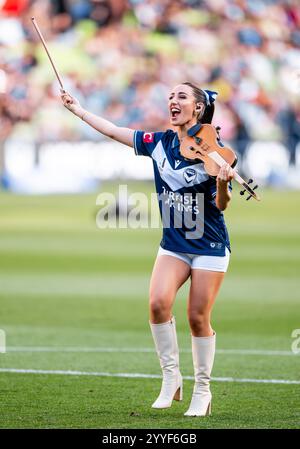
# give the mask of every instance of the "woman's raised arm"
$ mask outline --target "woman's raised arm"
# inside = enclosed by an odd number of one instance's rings
[[[62,90],[61,96],[64,106],[69,110],[79,117],[96,130],[106,136],[122,143],[129,146],[133,147],[134,130],[129,128],[119,127],[113,123],[82,108],[78,100],[70,95],[70,94]]]

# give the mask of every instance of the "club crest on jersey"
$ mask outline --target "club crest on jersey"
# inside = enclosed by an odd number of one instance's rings
[[[183,176],[186,182],[189,183],[193,181],[196,177],[196,172],[195,170],[191,168],[187,168],[183,173]]]
[[[143,135],[143,142],[146,143],[152,143],[154,140],[154,133],[149,133],[145,132]]]

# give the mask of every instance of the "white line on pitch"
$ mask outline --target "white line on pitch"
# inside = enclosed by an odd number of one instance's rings
[[[8,352],[76,352],[78,353],[83,352],[90,353],[97,352],[102,353],[100,352],[135,353],[137,352],[142,353],[153,353],[155,349],[151,348],[133,348],[99,347],[77,347],[49,346],[51,347],[43,346],[12,346],[6,348]],[[293,356],[297,355],[291,351],[269,350],[235,349],[217,349],[216,352],[220,354],[245,355],[255,355],[278,356]],[[180,349],[180,352],[185,353],[189,353],[192,351],[189,349]]]
[[[9,373],[32,374],[42,374],[59,375],[82,376],[108,377],[129,378],[146,378],[161,379],[161,375],[156,375],[137,373],[119,373],[97,372],[71,371],[73,370],[48,370],[28,369],[0,368],[0,373]],[[220,382],[230,382],[253,383],[276,384],[300,384],[300,380],[267,379],[253,379],[243,378],[221,377],[212,377],[210,380]],[[194,380],[194,376],[183,376],[183,379],[188,380]]]

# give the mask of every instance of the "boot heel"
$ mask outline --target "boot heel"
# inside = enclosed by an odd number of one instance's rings
[[[177,401],[182,401],[183,397],[183,389],[182,385],[180,386],[179,387],[176,392],[173,399]]]

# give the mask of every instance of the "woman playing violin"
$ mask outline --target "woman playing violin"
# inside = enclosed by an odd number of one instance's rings
[[[190,278],[190,285],[187,310],[190,329],[195,382],[190,405],[184,416],[204,416],[210,414],[212,398],[210,387],[210,378],[214,360],[216,340],[216,334],[211,325],[210,320],[213,306],[228,267],[230,255],[230,243],[222,212],[227,208],[231,198],[231,181],[233,177],[233,171],[229,164],[224,164],[215,178],[207,174],[201,161],[185,159],[180,152],[180,143],[191,127],[198,123],[211,123],[214,112],[214,103],[217,93],[201,89],[187,82],[178,85],[171,91],[168,104],[171,124],[173,128],[163,132],[146,132],[120,127],[83,109],[77,100],[64,91],[61,98],[65,107],[101,133],[111,138],[134,148],[136,155],[152,157],[156,187],[163,224],[163,235],[151,277],[149,302],[150,326],[163,376],[161,392],[151,407],[158,409],[171,407],[173,399],[181,401],[183,392],[182,378],[180,370],[175,318],[172,313],[172,308],[178,289]]]

